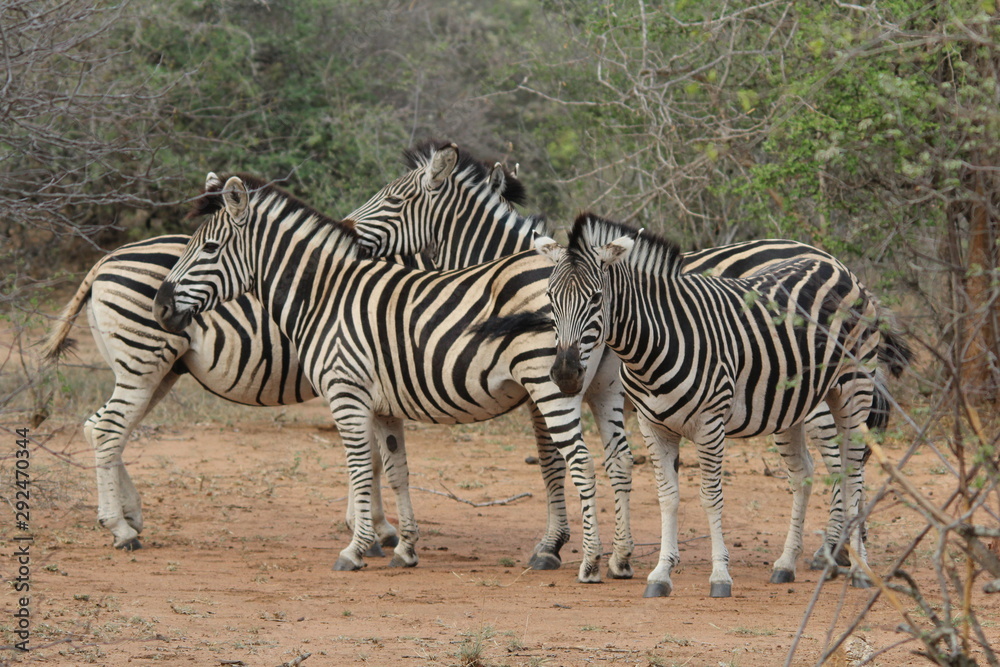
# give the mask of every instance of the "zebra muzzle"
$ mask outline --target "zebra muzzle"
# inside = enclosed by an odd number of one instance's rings
[[[179,332],[186,328],[190,323],[192,315],[188,311],[180,312],[176,309],[174,300],[175,284],[171,282],[163,282],[157,292],[153,303],[153,315],[158,324],[169,332]]]
[[[578,343],[565,348],[561,346],[557,348],[555,360],[550,372],[550,377],[563,393],[571,395],[577,394],[583,389],[584,369],[582,362]]]

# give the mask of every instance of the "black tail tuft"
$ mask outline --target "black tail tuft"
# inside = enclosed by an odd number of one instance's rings
[[[893,377],[899,377],[912,360],[913,352],[909,345],[901,334],[890,330],[882,330],[882,343],[878,349],[878,359],[886,366]]]
[[[69,352],[73,351],[77,346],[77,341],[73,338],[65,337],[65,332],[58,328],[54,334],[44,340],[35,343],[41,347],[40,355],[44,361],[52,362],[57,360]]]

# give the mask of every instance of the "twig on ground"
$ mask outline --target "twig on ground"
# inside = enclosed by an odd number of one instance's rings
[[[290,661],[281,664],[276,667],[297,667],[305,660],[311,656],[311,653],[305,653],[300,655],[296,658]]]
[[[419,487],[411,487],[412,489],[446,497],[475,507],[484,507],[502,505],[506,505],[525,497],[532,497],[532,493],[526,492],[515,495],[508,498],[478,503],[460,497],[445,487],[446,493],[436,490]]]

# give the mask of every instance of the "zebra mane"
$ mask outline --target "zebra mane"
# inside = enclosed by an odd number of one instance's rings
[[[450,145],[448,141],[428,140],[404,151],[404,160],[407,167],[411,169],[416,169],[426,166],[435,152]],[[492,164],[478,159],[459,146],[458,151],[458,161],[453,173],[458,174],[468,169],[471,173],[473,186],[480,184],[488,180]],[[526,198],[526,187],[506,167],[502,166],[505,175],[504,190],[499,194],[514,205],[524,205]]]
[[[628,263],[645,273],[668,273],[672,275],[679,273],[682,261],[682,254],[678,245],[659,235],[622,223],[603,218],[588,212],[579,215],[575,221],[569,236],[567,251],[570,262],[579,262],[586,256],[593,254],[593,248],[603,246],[623,236],[628,236],[636,242],[629,254]]]
[[[353,247],[358,257],[367,257],[367,253],[358,242],[358,237],[353,224],[334,219],[318,211],[271,181],[247,173],[220,174],[220,182],[224,184],[230,177],[237,176],[242,180],[247,189],[251,202],[259,202],[273,196],[283,201],[282,213],[287,216],[302,210],[305,215],[302,220],[310,220],[316,229],[336,230],[337,239]],[[225,207],[221,187],[216,190],[205,190],[194,202],[186,218],[191,219],[213,214]]]
[[[533,214],[523,218],[523,224],[538,236],[549,235],[548,225],[545,216],[540,214]]]

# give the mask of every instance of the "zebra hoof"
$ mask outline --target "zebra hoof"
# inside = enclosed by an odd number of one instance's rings
[[[595,562],[589,566],[582,564],[578,575],[578,582],[586,584],[594,584],[601,583],[601,578],[599,562]]]
[[[368,548],[364,554],[364,558],[382,558],[386,555],[380,543],[376,541]]]
[[[609,566],[607,573],[608,578],[613,579],[621,579],[626,580],[634,578],[634,573],[630,564],[624,564],[626,565],[621,565],[616,569]]]
[[[827,554],[833,552],[832,548],[828,550],[824,548],[815,553],[813,558],[810,562],[809,566],[811,570],[821,571],[825,569],[829,561],[828,560]],[[836,554],[834,560],[837,565],[841,567],[850,567],[850,561],[849,556],[845,549],[841,549]]]
[[[712,583],[710,590],[710,597],[715,598],[722,598],[731,597],[731,583]]]
[[[128,552],[140,550],[142,547],[141,541],[137,538],[133,538],[120,545],[114,545],[117,549]]]
[[[399,543],[399,538],[397,534],[394,533],[385,537],[381,541],[381,546],[390,549],[394,549]]]
[[[857,572],[851,574],[851,583],[852,587],[861,589],[872,588],[872,583],[863,573]]]
[[[533,570],[555,570],[561,568],[561,559],[556,555],[548,553],[536,552],[530,559],[528,563],[528,567]]]
[[[356,571],[365,567],[365,563],[358,564],[349,558],[344,556],[340,556],[333,566],[333,571]]]
[[[772,571],[769,583],[776,584],[780,584],[793,583],[795,580],[795,575],[794,571],[783,569],[777,569]]]
[[[663,597],[667,597],[671,595],[672,591],[672,584],[663,582],[652,582],[647,584],[643,594],[643,598]]]
[[[414,567],[419,563],[414,553],[411,561],[401,557],[397,552],[390,561],[389,566],[395,568],[410,568]]]

